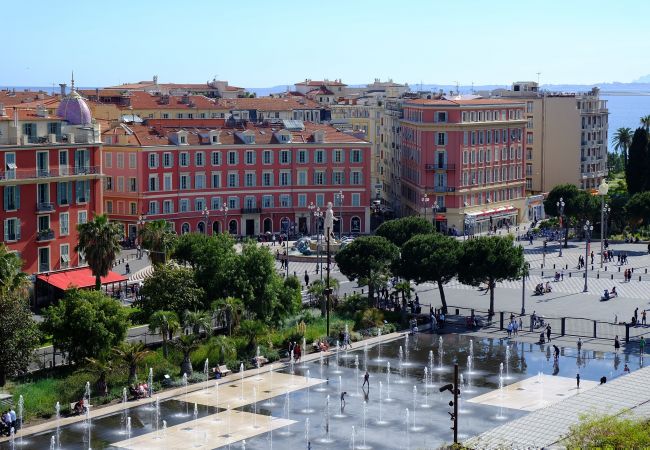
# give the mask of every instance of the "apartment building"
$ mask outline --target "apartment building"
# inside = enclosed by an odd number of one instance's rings
[[[580,113],[581,128],[580,141],[581,182],[580,187],[584,189],[597,189],[603,179],[607,177],[608,116],[607,101],[600,99],[600,90],[595,87],[589,92],[577,95],[577,107]]]
[[[3,241],[9,250],[19,253],[24,262],[23,270],[29,274],[43,273],[83,265],[83,258],[74,251],[78,241],[77,225],[85,222],[102,211],[100,126],[92,118],[89,108],[73,87],[72,93],[64,96],[58,105],[56,116],[52,115],[46,106],[39,104],[34,107],[32,103],[6,107],[0,104],[0,159],[3,165],[0,175],[0,186],[2,202],[0,213]]]
[[[254,236],[264,233],[292,232],[307,233],[315,232],[312,204],[324,210],[332,201],[337,218],[334,232],[351,233],[368,233],[370,223],[370,143],[349,134],[324,125],[291,120],[272,125],[243,124],[231,118],[222,128],[196,127],[182,128],[123,124],[104,133],[104,154],[105,180],[104,205],[110,217],[124,224],[126,236],[134,237],[144,220],[165,219],[173,223],[177,233],[197,231],[209,234],[227,231],[234,235]]]
[[[524,151],[524,140],[527,121],[525,117],[525,102],[514,100],[483,99],[457,100],[414,99],[404,101],[400,135],[402,214],[427,214],[442,232],[470,234],[487,231],[489,227],[517,224],[524,213],[525,202]]]
[[[159,83],[157,74],[150,80],[141,81],[134,83],[126,83],[119,85],[107,87],[106,90],[125,91],[141,91],[155,94],[170,95],[203,95],[212,98],[237,98],[245,95],[246,93],[244,88],[229,85],[228,81],[218,80],[214,79],[205,83]]]

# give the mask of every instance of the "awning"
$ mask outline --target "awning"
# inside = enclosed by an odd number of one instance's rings
[[[95,278],[90,269],[86,267],[46,274],[38,274],[36,278],[61,290],[67,290],[74,287],[81,288],[95,287]],[[115,272],[109,271],[106,277],[101,277],[101,281],[102,285],[127,281],[127,278]]]
[[[508,206],[503,206],[496,209],[492,209],[479,211],[475,211],[466,213],[467,216],[474,217],[482,217],[497,216],[507,214],[511,214],[517,210],[514,206],[510,205],[506,205]]]

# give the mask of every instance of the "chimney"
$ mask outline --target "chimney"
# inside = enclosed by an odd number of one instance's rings
[[[60,88],[60,93],[62,97],[66,96],[66,90],[67,84],[65,83],[61,83],[59,84]]]
[[[158,83],[158,76],[156,75],[153,76],[153,81],[154,85],[157,85]]]

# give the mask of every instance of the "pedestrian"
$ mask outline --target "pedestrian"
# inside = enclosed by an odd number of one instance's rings
[[[553,345],[554,351],[554,360],[557,361],[559,359],[560,351],[558,346],[557,345]]]
[[[580,387],[580,375],[581,374],[577,373],[576,378],[577,385],[577,389],[581,388]]]
[[[550,343],[551,341],[551,326],[552,325],[548,324],[546,329],[547,339]]]
[[[368,390],[369,388],[369,374],[368,370],[366,370],[364,376],[364,381],[362,385],[362,390],[364,386],[368,385]]]
[[[643,310],[642,313],[642,319],[641,323],[644,325],[646,325],[646,310]]]
[[[620,342],[618,336],[619,335],[616,335],[614,341],[615,354],[616,352],[617,354],[620,348]]]
[[[341,411],[343,411],[345,407],[346,402],[345,401],[345,395],[347,395],[347,392],[345,391],[343,392],[342,392],[340,397],[341,407]]]
[[[640,346],[640,351],[641,355],[644,355],[645,344],[645,340],[643,336],[640,339],[639,348]]]
[[[564,269],[561,269],[561,281],[565,280],[564,279]]]
[[[306,269],[304,275],[305,284],[308,288],[309,284],[310,278]]]
[[[137,251],[136,252],[137,258],[140,259],[142,258],[142,253],[141,246],[138,244],[136,248]]]
[[[635,308],[634,313],[635,321],[638,321],[638,308],[639,307]]]
[[[591,261],[592,266],[594,263],[594,253],[592,250],[590,255]]]
[[[577,346],[578,352],[579,353],[581,352],[582,342],[581,338],[579,337],[577,342]]]
[[[126,273],[126,274],[130,274],[130,267],[129,263],[126,263],[125,269]]]
[[[630,373],[630,371],[629,367],[627,363],[625,363],[623,371],[625,372],[623,373]]]

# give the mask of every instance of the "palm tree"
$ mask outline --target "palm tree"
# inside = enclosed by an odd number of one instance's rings
[[[632,141],[633,133],[631,128],[625,127],[621,127],[614,133],[612,141],[614,145],[614,149],[621,152],[623,159],[623,164],[624,170],[627,166],[627,152]]]
[[[176,238],[176,236],[172,229],[171,224],[164,219],[160,219],[146,223],[139,233],[142,244],[142,246],[150,251],[150,258],[154,266],[160,264],[164,264]]]
[[[379,291],[385,287],[388,280],[387,274],[383,271],[373,270],[370,274],[368,278],[359,281],[364,284],[368,285],[368,298],[370,306],[376,306],[375,301],[375,293]]]
[[[184,326],[192,328],[194,334],[199,335],[202,328],[206,333],[206,334],[210,334],[212,329],[212,319],[211,315],[204,311],[185,311],[184,318]]]
[[[402,301],[402,305],[405,306],[407,301],[411,299],[411,294],[414,290],[409,280],[404,280],[397,283],[394,287],[395,291],[401,294]]]
[[[321,311],[324,316],[326,313],[326,297],[327,279],[323,280],[316,280],[310,284],[308,289],[308,293],[318,300],[321,307]],[[329,287],[334,291],[338,292],[339,287],[340,285],[338,280],[330,277],[329,283]]]
[[[211,354],[217,354],[218,356],[217,362],[218,361],[222,363],[229,359],[234,359],[236,356],[236,349],[232,342],[232,340],[223,335],[219,335],[214,337],[210,339],[209,344]]]
[[[113,353],[127,366],[129,371],[128,384],[131,384],[135,379],[138,364],[151,352],[146,349],[143,343],[129,343],[127,342],[113,349]]]
[[[16,253],[8,252],[6,246],[0,243],[0,291],[4,293],[9,293],[24,294],[28,291],[29,281],[26,274],[21,271],[22,266],[22,262]]]
[[[646,115],[641,117],[640,120],[641,125],[645,128],[646,131],[650,131],[650,115]]]
[[[193,370],[190,358],[190,354],[200,346],[199,338],[195,335],[184,335],[179,337],[179,339],[175,341],[173,345],[183,354],[183,358],[180,367],[180,371],[181,375],[186,373],[188,377],[192,375]]]
[[[101,277],[106,276],[111,268],[116,257],[121,250],[120,241],[123,236],[123,229],[121,225],[117,223],[111,223],[106,215],[100,215],[95,217],[92,221],[78,225],[79,239],[76,251],[85,255],[85,258],[95,278],[95,286],[96,290],[101,290]]]
[[[107,382],[107,374],[113,372],[115,369],[114,361],[110,359],[103,360],[92,358],[86,358],[86,364],[84,368],[87,371],[94,374],[98,377],[95,386],[95,392],[102,396],[107,396],[109,393]]]
[[[169,311],[157,311],[152,314],[149,320],[149,330],[156,333],[156,329],[160,334],[163,342],[163,355],[166,359],[168,356],[167,340],[172,337],[175,332],[180,328],[180,323],[176,313]]]
[[[228,326],[230,337],[232,334],[232,329],[238,327],[241,319],[241,315],[244,308],[243,302],[241,299],[233,297],[225,297],[227,298],[215,300],[211,306],[214,314],[218,314],[223,311],[226,315],[226,319]]]

